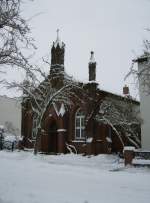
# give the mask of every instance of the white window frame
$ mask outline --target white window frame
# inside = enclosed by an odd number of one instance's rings
[[[75,139],[77,140],[81,140],[85,139],[85,116],[84,112],[80,109],[78,109],[75,115]],[[79,126],[77,126],[77,119],[79,119]],[[79,130],[79,136],[77,136],[77,130]],[[82,115],[78,115],[79,111],[81,114]],[[82,124],[82,120],[84,124],[83,126]]]

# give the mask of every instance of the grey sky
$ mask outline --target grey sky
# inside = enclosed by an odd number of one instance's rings
[[[36,0],[24,5],[23,11],[25,16],[28,18],[36,14],[41,12],[41,14],[33,18],[30,22],[32,29],[32,34],[36,41],[36,44],[38,48],[36,58],[40,58],[44,55],[50,54],[50,50],[52,43],[56,38],[56,29],[59,28],[61,38],[66,45],[65,58],[65,70],[79,80],[88,80],[88,63],[91,49],[95,52],[95,58],[97,62],[97,79],[103,89],[119,93],[122,93],[122,88],[125,83],[123,80],[125,75],[128,71],[131,64],[131,60],[135,57],[133,50],[138,54],[142,52],[142,40],[148,38],[149,34],[144,29],[150,26],[150,0],[68,0]]]

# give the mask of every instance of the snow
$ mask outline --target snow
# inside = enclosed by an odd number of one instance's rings
[[[68,130],[64,129],[58,129],[57,132],[66,132]]]
[[[90,80],[92,81],[88,81],[85,83],[94,84],[92,83],[98,84],[98,82],[94,80]]]
[[[60,48],[62,48],[63,44],[59,39],[57,39],[54,44],[55,49],[57,46],[58,44]]]
[[[86,142],[88,143],[92,143],[93,139],[93,137],[88,137],[90,138],[87,138]]]
[[[84,140],[77,139],[79,140],[72,140],[73,143],[86,143],[86,141]]]
[[[112,143],[112,139],[110,137],[106,137],[107,142]]]
[[[75,154],[73,153],[77,154],[77,151],[74,145],[71,145],[66,143],[66,146],[69,151],[69,152]]]
[[[65,112],[65,107],[63,103],[62,103],[59,111],[59,115],[61,115],[63,117],[66,111]]]
[[[53,102],[53,106],[58,117],[59,116],[61,115],[63,117],[65,113],[66,113],[64,104],[62,102],[60,109],[58,110],[56,103]]]
[[[16,136],[10,133],[4,133],[4,140],[6,141],[13,142],[17,141]]]
[[[0,203],[53,203],[127,203],[148,203],[150,199],[150,194],[149,190],[150,186],[150,169],[144,168],[124,168],[122,163],[118,163],[118,157],[111,155],[105,155],[93,156],[90,158],[79,155],[60,155],[56,156],[50,155],[39,155],[35,156],[30,152],[18,152],[16,151],[12,153],[4,151],[0,151]],[[118,168],[118,170],[113,170],[114,168]]]
[[[132,161],[133,164],[138,164],[147,165],[148,166],[149,165],[150,167],[150,160],[140,159],[133,159],[133,163]]]
[[[124,151],[135,151],[135,147],[131,146],[125,146],[124,149]]]
[[[135,149],[135,152],[141,152],[150,153],[150,150],[144,150],[141,148],[139,149]]]
[[[0,125],[0,129],[2,129],[3,131],[4,127],[3,125],[2,125]]]

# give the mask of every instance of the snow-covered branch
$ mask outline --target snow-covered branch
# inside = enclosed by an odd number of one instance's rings
[[[137,147],[140,147],[140,140],[138,132],[139,127],[141,123],[141,119],[139,117],[139,107],[132,102],[133,101],[128,98],[129,99],[116,100],[108,98],[107,98],[100,104],[100,108],[98,113],[96,116],[96,120],[99,122],[107,124],[112,128],[122,144],[123,147],[124,145],[124,141],[123,137],[126,137],[129,142],[133,145]]]
[[[33,43],[35,41],[29,36],[30,30],[30,29],[27,22],[21,15],[21,5],[22,1],[20,0],[1,0],[0,3],[0,67],[9,66],[15,66],[19,67],[24,68],[30,67],[29,59],[31,58],[31,54],[30,56],[26,56],[24,50],[29,48],[33,50],[36,48]]]

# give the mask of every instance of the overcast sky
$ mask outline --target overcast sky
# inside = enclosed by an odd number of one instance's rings
[[[125,84],[124,77],[127,73],[131,64],[131,60],[137,56],[137,55],[142,53],[142,40],[148,38],[150,34],[145,31],[145,28],[150,27],[150,0],[69,0],[36,0],[28,3],[23,6],[23,12],[26,18],[30,18],[36,14],[41,13],[42,14],[36,16],[29,21],[32,29],[32,34],[36,41],[36,45],[38,48],[36,58],[38,59],[45,55],[50,55],[50,51],[52,43],[56,38],[56,31],[58,27],[60,30],[60,36],[62,40],[66,45],[65,54],[65,67],[66,71],[77,79],[87,81],[88,79],[88,64],[91,50],[94,51],[97,64],[97,80],[100,83],[100,87],[106,90],[121,94],[123,85]],[[136,95],[133,87],[128,83],[132,90],[132,94]]]

